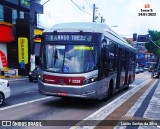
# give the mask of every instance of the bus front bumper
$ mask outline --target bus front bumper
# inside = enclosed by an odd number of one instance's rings
[[[38,81],[39,93],[44,95],[51,96],[59,96],[74,97],[83,98],[92,99],[96,99],[97,97],[96,91],[97,87],[96,83],[91,83],[86,85],[80,86],[69,86],[49,84],[44,83],[40,81]]]

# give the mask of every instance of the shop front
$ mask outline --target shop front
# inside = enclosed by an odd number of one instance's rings
[[[3,75],[5,71],[6,73],[8,70],[8,62],[7,58],[8,60],[7,56],[8,58],[7,51],[7,44],[10,44],[12,41],[12,24],[5,22],[0,22],[0,67],[1,75]]]

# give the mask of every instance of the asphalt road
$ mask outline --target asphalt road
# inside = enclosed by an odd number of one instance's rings
[[[27,80],[22,80],[24,81],[9,81],[10,86],[11,90],[11,97],[7,99],[2,107],[10,106],[13,105],[21,103],[28,101],[29,101],[40,98],[45,97],[45,96],[39,94],[38,91],[38,86],[36,81],[32,83]]]
[[[28,80],[24,80],[22,81],[18,81],[10,82],[11,91],[11,96],[4,104],[0,109],[0,119],[3,120],[81,120],[85,118],[99,109],[105,105],[109,103],[126,92],[128,91],[124,90],[119,93],[118,93],[107,101],[105,102],[99,102],[95,100],[88,100],[71,98],[69,99],[65,99],[58,97],[47,97],[39,94],[38,91],[38,87],[37,82],[29,82]],[[131,85],[129,89],[130,90],[139,84],[143,82],[149,77],[150,77],[150,73],[146,72],[144,73],[138,74],[136,75],[136,79]],[[70,127],[68,126],[59,126],[58,128],[67,129]],[[53,128],[57,128],[56,126],[53,126],[49,128]],[[47,129],[50,127],[46,127]]]

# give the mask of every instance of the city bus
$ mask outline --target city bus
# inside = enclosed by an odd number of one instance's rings
[[[111,96],[116,92],[122,89],[126,89],[130,86],[128,85],[133,82],[135,78],[136,54],[136,50],[131,46],[120,36],[116,33],[110,29],[108,25],[101,23],[85,23],[65,23],[57,24],[45,31],[42,35],[42,44],[40,49],[39,70],[39,75],[38,84],[39,92],[44,95],[50,96],[69,97],[76,97],[81,98],[102,100]]]

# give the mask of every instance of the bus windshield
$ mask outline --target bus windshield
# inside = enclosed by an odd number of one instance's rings
[[[44,70],[60,73],[84,73],[97,69],[97,46],[81,45],[54,45],[49,44],[45,45],[45,66]]]

